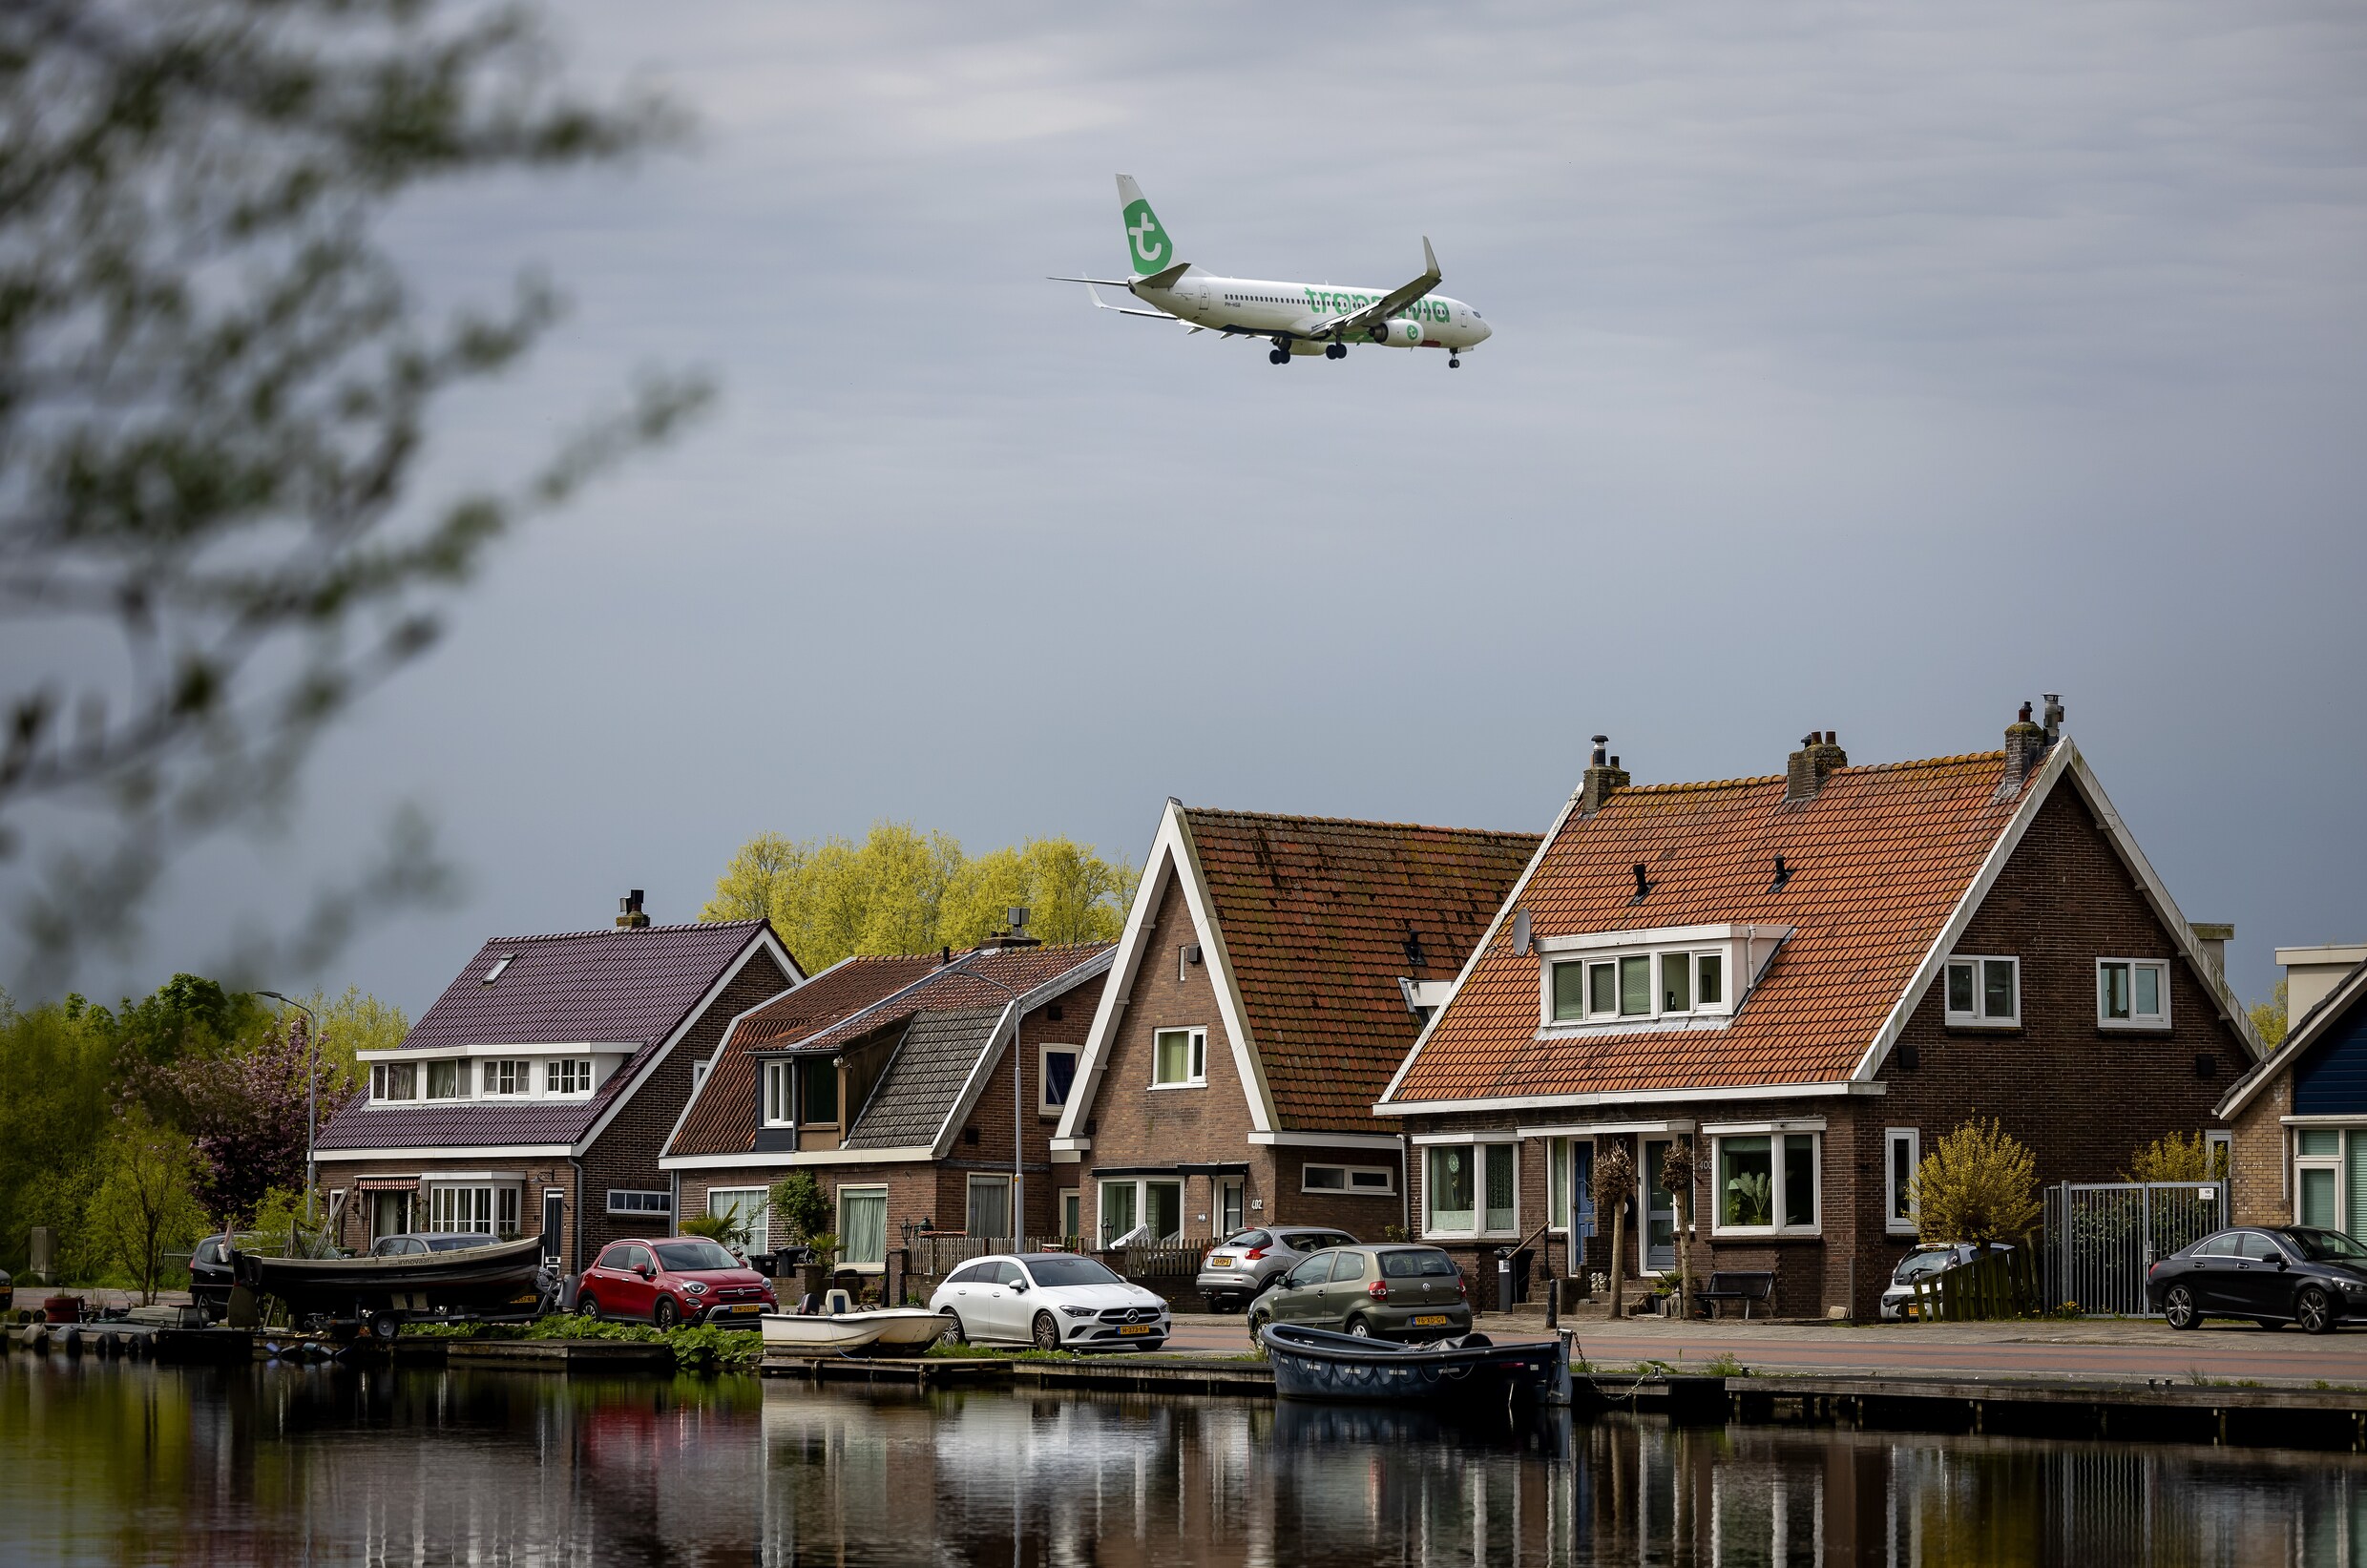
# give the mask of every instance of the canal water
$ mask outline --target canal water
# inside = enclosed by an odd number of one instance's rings
[[[421,1369],[365,1373],[320,1368],[190,1369],[21,1355],[0,1360],[0,1562],[294,1564],[2367,1564],[2367,1460],[2335,1453],[1767,1428],[1673,1430],[1655,1418],[1446,1421],[1425,1413],[1202,1399],[882,1391],[748,1378],[613,1379]]]

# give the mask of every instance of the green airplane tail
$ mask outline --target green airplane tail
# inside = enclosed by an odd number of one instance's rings
[[[1139,278],[1160,273],[1173,266],[1178,259],[1175,244],[1131,177],[1121,174],[1117,178],[1128,245],[1129,261],[1132,275]]]

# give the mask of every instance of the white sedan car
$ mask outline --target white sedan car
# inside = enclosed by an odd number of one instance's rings
[[[1171,1332],[1170,1309],[1161,1296],[1128,1282],[1096,1260],[1063,1252],[987,1256],[966,1263],[950,1274],[930,1299],[931,1310],[952,1315],[956,1326],[947,1337],[968,1342],[1023,1344],[1045,1349],[1156,1348]]]

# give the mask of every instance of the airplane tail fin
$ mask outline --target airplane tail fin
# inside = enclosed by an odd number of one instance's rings
[[[1131,176],[1117,175],[1122,220],[1126,231],[1130,268],[1134,277],[1140,279],[1172,269],[1177,260],[1175,244]]]

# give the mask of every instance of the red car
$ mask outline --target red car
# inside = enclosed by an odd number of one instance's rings
[[[714,1241],[692,1236],[664,1239],[631,1239],[611,1243],[578,1277],[575,1309],[585,1317],[643,1320],[664,1328],[682,1323],[743,1321],[755,1328],[759,1314],[775,1309],[776,1299],[770,1283]]]

